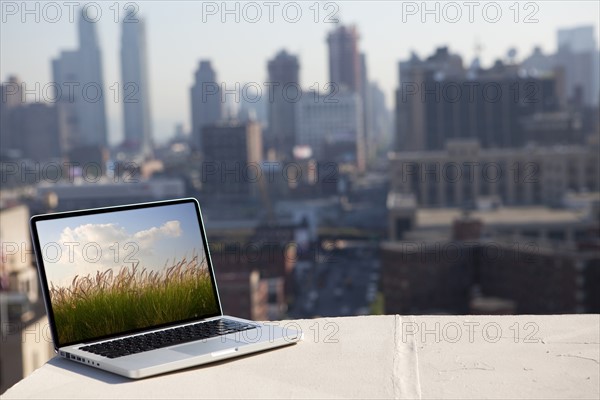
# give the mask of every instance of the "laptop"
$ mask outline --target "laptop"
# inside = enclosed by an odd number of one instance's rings
[[[32,216],[30,224],[43,295],[51,330],[55,352],[62,358],[131,378],[141,378],[295,343],[303,339],[299,327],[256,322],[223,314],[222,308],[199,205],[196,199],[191,198]],[[236,303],[240,299],[227,299]]]

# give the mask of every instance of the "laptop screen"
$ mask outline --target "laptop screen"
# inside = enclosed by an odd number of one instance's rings
[[[55,339],[57,347],[93,340],[221,314],[197,203],[193,200],[179,201],[33,217],[32,225],[38,258],[43,260],[42,279],[48,284],[44,288],[46,296],[50,301]]]

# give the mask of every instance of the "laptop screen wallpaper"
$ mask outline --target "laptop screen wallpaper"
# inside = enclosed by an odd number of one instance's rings
[[[37,228],[58,338],[59,346],[101,337],[219,313],[218,301],[215,297],[195,207],[192,203],[179,204],[38,221]]]

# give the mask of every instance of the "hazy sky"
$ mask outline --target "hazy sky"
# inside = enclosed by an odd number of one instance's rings
[[[398,83],[397,62],[407,58],[413,50],[422,57],[430,55],[437,46],[448,45],[452,51],[461,54],[468,65],[475,54],[475,43],[480,42],[484,67],[498,58],[504,58],[509,47],[517,48],[517,59],[525,58],[537,44],[547,53],[556,50],[556,29],[584,25],[594,25],[597,37],[600,9],[598,1],[499,1],[495,2],[479,1],[470,6],[462,2],[427,2],[425,7],[433,12],[426,15],[422,2],[396,1],[280,2],[228,2],[226,6],[235,12],[226,15],[221,2],[177,1],[136,1],[137,14],[146,20],[152,109],[155,136],[159,141],[172,134],[175,123],[182,122],[188,129],[190,122],[190,90],[199,59],[211,59],[217,71],[218,79],[232,89],[236,83],[267,81],[266,63],[282,47],[299,56],[301,84],[305,87],[327,84],[328,74],[326,35],[334,26],[326,20],[329,13],[335,12],[342,22],[357,24],[361,36],[360,47],[367,55],[369,78],[379,83],[387,95],[388,107],[392,107],[392,94]],[[76,21],[69,18],[69,6],[60,1],[52,7],[43,2],[30,2],[30,10],[38,4],[39,22],[34,14],[24,14],[20,2],[2,1],[2,23],[0,33],[0,76],[3,80],[14,73],[29,85],[39,82],[43,85],[51,80],[51,60],[59,55],[61,50],[74,49],[77,45]],[[109,87],[120,80],[120,26],[125,16],[124,2],[99,2],[101,11],[97,26],[102,50],[105,86]],[[113,143],[122,137],[122,106],[109,96],[106,103],[109,120],[109,137]],[[90,18],[97,19],[93,5],[89,10]]]

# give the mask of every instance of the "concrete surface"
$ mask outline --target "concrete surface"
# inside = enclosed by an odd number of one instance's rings
[[[3,394],[2,399],[39,398],[240,398],[525,398],[600,398],[599,371],[600,315],[528,316],[398,316],[390,315],[284,321],[279,325],[297,323],[305,332],[305,340],[299,344],[254,355],[141,380],[133,381],[82,365],[55,358]]]

